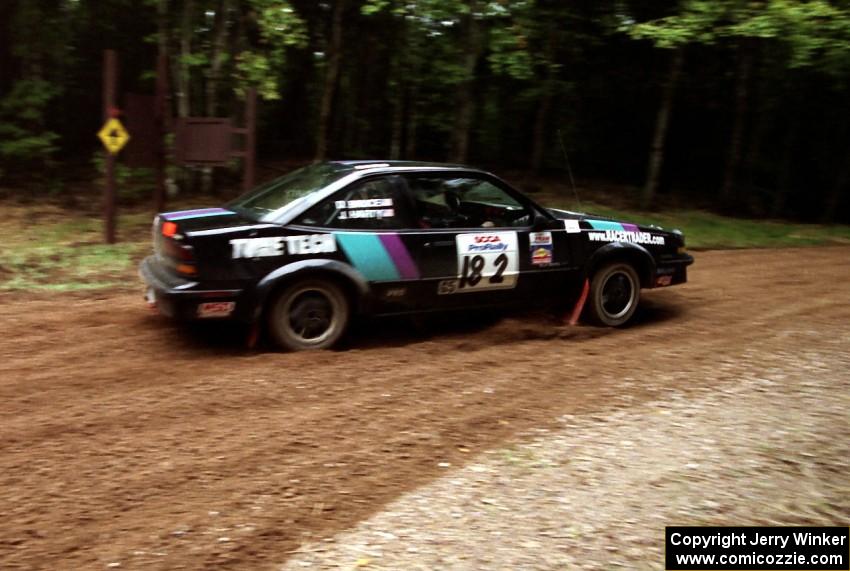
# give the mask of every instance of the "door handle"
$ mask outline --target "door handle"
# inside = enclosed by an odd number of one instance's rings
[[[445,247],[454,246],[454,241],[446,240],[448,241],[443,241],[425,242],[423,246],[427,248],[440,247]]]

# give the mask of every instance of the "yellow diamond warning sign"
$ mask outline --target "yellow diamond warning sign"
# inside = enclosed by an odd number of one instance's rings
[[[103,143],[108,152],[112,154],[117,154],[126,144],[130,138],[129,134],[119,120],[115,118],[111,118],[106,122],[102,128],[97,134]]]

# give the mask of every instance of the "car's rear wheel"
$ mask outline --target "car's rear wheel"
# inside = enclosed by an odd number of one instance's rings
[[[640,297],[640,281],[637,273],[631,265],[625,262],[615,262],[603,266],[594,274],[591,280],[587,311],[590,320],[601,325],[616,327],[626,324],[633,316],[637,308]]]
[[[272,303],[268,316],[269,330],[275,342],[282,348],[293,351],[326,349],[332,347],[342,336],[348,324],[350,312],[348,300],[339,286],[327,280],[313,279],[297,282],[285,288]]]

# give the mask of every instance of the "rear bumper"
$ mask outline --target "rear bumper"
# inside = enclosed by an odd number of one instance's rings
[[[680,254],[672,258],[659,260],[656,268],[651,287],[665,287],[685,283],[687,282],[687,267],[694,263],[694,258],[688,254]]]
[[[210,319],[220,319],[227,318],[243,320],[249,320],[250,311],[245,302],[242,289],[214,289],[206,288],[200,283],[178,277],[171,272],[152,255],[142,261],[139,268],[139,274],[146,287],[146,300],[164,315],[181,320]]]

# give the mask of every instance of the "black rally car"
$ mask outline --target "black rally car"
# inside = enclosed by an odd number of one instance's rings
[[[153,221],[154,254],[143,261],[139,272],[146,283],[148,300],[167,315],[183,319],[231,319],[267,324],[272,337],[282,347],[295,350],[327,348],[337,342],[354,314],[380,315],[497,306],[535,305],[577,299],[585,284],[589,284],[585,315],[598,324],[622,326],[634,315],[641,289],[682,284],[693,258],[685,252],[683,234],[566,211],[543,208],[492,174],[461,166],[393,161],[381,162],[344,161],[313,164],[263,185],[223,207],[163,213]]]

